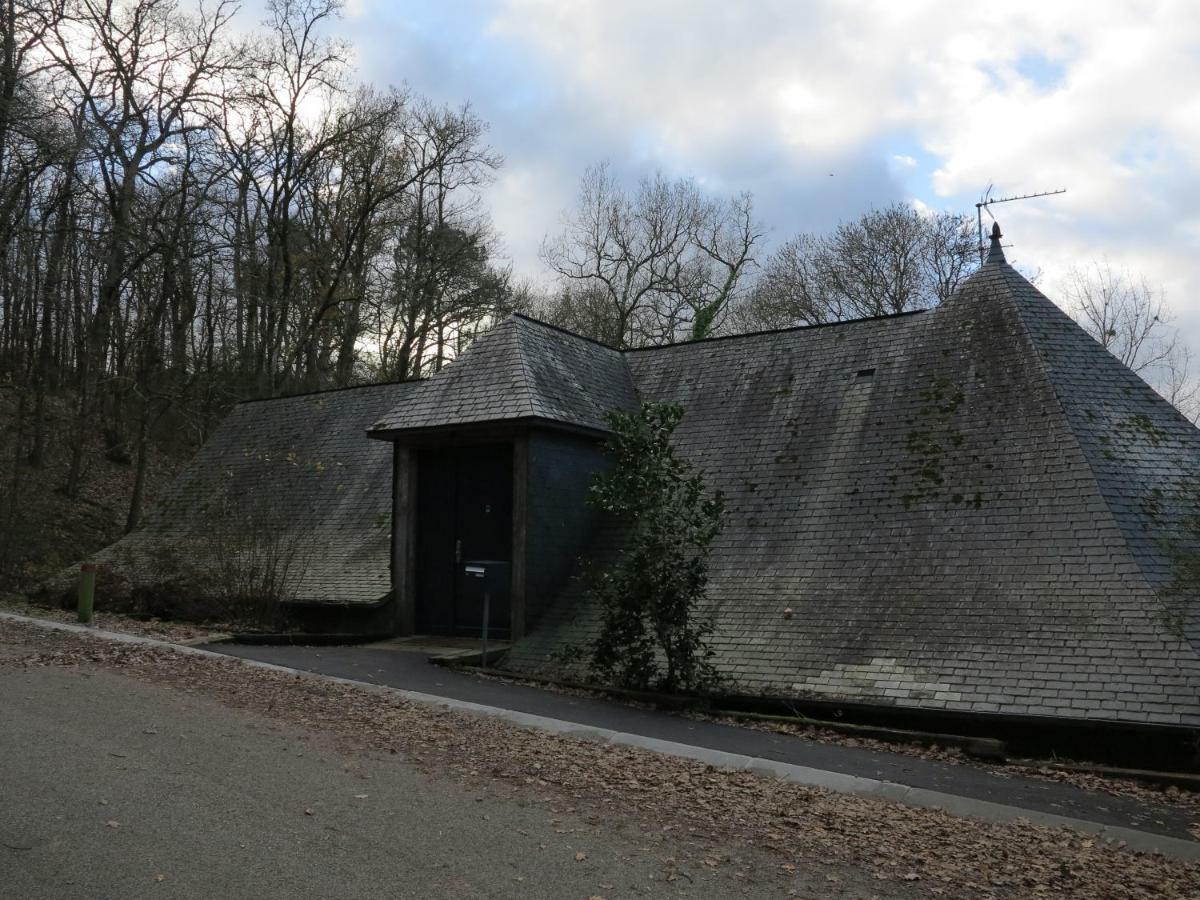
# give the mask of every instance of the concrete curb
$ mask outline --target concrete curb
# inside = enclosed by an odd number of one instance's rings
[[[237,662],[246,666],[331,683],[342,684],[431,706],[501,719],[514,725],[578,738],[644,749],[658,753],[695,760],[719,768],[750,772],[756,775],[857,796],[933,809],[992,823],[1024,822],[1049,827],[1064,827],[1123,844],[1132,851],[1154,853],[1189,862],[1200,862],[1200,843],[1119,826],[1114,826],[890,782],[715,750],[570,722],[563,720],[292,668],[146,637],[99,630],[93,627],[45,620],[0,611],[1,619],[123,643],[154,647],[184,654]]]

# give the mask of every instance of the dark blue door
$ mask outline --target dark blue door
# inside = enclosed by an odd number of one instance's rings
[[[512,494],[512,453],[510,445],[484,445],[423,450],[418,454],[417,499],[417,570],[416,625],[418,632],[437,634],[479,634],[482,622],[479,595],[474,591],[464,591],[462,571],[464,561],[481,559],[511,562],[513,505]],[[508,630],[511,611],[508,591],[490,600],[489,630],[500,634]]]

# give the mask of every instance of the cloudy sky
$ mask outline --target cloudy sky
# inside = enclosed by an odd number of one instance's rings
[[[1102,258],[1162,285],[1191,343],[1200,347],[1200,7],[1192,0],[1176,2],[948,2],[745,0],[352,0],[337,28],[353,49],[359,77],[379,84],[400,83],[448,104],[469,101],[490,127],[491,143],[506,161],[488,200],[517,272],[539,277],[538,245],[571,202],[584,167],[603,158],[630,178],[651,171],[693,176],[716,195],[750,190],[775,242],[799,230],[823,229],[895,199],[974,215],[974,203],[990,183],[998,196],[1066,187],[1065,196],[996,207],[1013,259],[1027,271],[1040,271],[1048,293],[1071,265]]]

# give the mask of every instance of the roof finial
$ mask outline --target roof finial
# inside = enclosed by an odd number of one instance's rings
[[[1001,238],[1002,236],[999,224],[994,221],[991,232],[991,243],[987,258],[985,263],[1000,262],[1007,262],[1001,246]]]

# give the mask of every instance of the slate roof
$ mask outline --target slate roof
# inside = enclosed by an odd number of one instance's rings
[[[987,713],[1200,725],[1200,661],[1194,597],[1172,597],[1173,552],[1200,550],[1180,523],[1200,512],[1193,489],[1200,474],[1200,432],[1008,265],[997,247],[982,268],[942,307],[919,314],[632,351],[625,356],[640,394],[685,406],[676,444],[726,496],[730,520],[713,551],[709,597],[718,667],[732,689],[744,692]],[[515,647],[509,663],[522,670],[553,670],[552,652],[594,636],[598,618],[575,584],[534,632]],[[617,534],[599,536],[596,548],[613,547]]]
[[[369,429],[372,437],[393,438],[405,432],[500,421],[538,421],[543,424],[597,432],[609,431],[603,417],[610,409],[632,409],[637,404],[630,373],[619,351],[521,315],[513,315],[474,341],[465,353],[404,397],[403,401]]]
[[[508,318],[430,380],[239,405],[138,530],[97,557],[152,584],[162,559],[182,548],[190,558],[241,516],[263,533],[308,547],[290,593],[300,603],[371,604],[388,596],[392,448],[362,436],[388,437],[490,421],[526,422],[603,435],[607,409],[634,409],[638,396],[683,404],[676,444],[726,496],[729,521],[713,550],[708,606],[718,667],[732,691],[958,711],[1200,726],[1200,603],[1176,585],[1178,555],[1200,554],[1191,520],[1200,521],[1200,432],[1008,265],[996,242],[986,264],[940,308],[915,314],[621,352],[520,316]],[[510,665],[525,672],[561,668],[559,652],[596,634],[597,612],[575,582],[510,654]],[[618,545],[620,533],[609,527],[586,550],[601,560]]]
[[[418,386],[418,382],[377,385],[238,404],[147,515],[141,527],[94,557],[136,587],[161,585],[179,560],[212,571],[212,558],[237,552],[245,534],[256,535],[245,554],[271,554],[288,562],[288,599],[303,604],[375,604],[390,595],[390,555],[392,448],[364,437],[365,427]],[[46,586],[50,591],[70,590],[76,577],[74,568]]]

